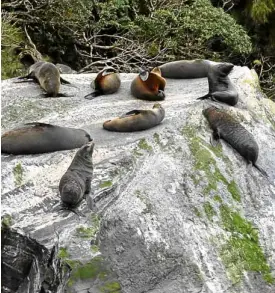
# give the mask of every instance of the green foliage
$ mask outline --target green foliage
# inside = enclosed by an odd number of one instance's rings
[[[192,51],[194,55],[197,51],[202,50],[203,54],[207,53],[207,41],[219,37],[222,39],[228,50],[241,54],[246,54],[251,52],[252,47],[250,39],[245,31],[231,16],[227,14],[220,8],[214,8],[211,4],[209,0],[198,0],[193,2],[190,6],[186,4],[178,7],[173,10],[156,10],[151,17],[146,17],[142,15],[137,16],[135,23],[138,28],[133,32],[133,36],[137,36],[144,39],[153,38],[155,43],[157,40],[164,47],[171,49],[174,54],[179,53],[180,48],[185,47]]]
[[[6,79],[12,77],[22,75],[23,67],[18,58],[15,54],[15,49],[19,47],[23,41],[24,43],[24,37],[22,32],[20,28],[19,28],[13,23],[12,18],[6,14],[2,14],[2,27],[1,31],[2,35],[1,42],[1,57],[2,61],[1,68],[1,79]]]
[[[271,13],[274,12],[275,12],[275,1],[273,0],[260,0],[262,1],[257,0],[253,0],[252,2],[251,0],[248,6],[249,13],[253,20],[258,23],[264,23],[268,22],[268,18]]]

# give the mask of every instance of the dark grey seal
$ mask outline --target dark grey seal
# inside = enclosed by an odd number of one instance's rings
[[[54,125],[36,122],[31,123],[27,123],[22,126],[9,131],[3,134],[1,138],[1,152],[4,153],[17,155],[28,154],[37,154],[57,151],[64,150],[68,150],[81,147],[83,145],[92,140],[89,134],[85,131],[81,129],[62,127]]]
[[[62,177],[59,184],[59,189],[62,201],[66,206],[70,207],[74,207],[79,204],[84,197],[84,195],[90,193],[91,186],[90,186],[93,174],[93,162],[92,158],[94,147],[94,143],[95,142],[91,141],[80,148],[77,152],[69,167],[65,173]]]
[[[217,141],[221,138],[225,140],[229,144],[237,151],[246,159],[248,163],[252,163],[252,165],[258,169],[262,174],[268,177],[267,173],[263,169],[256,165],[256,162],[258,158],[259,148],[257,143],[254,138],[252,134],[245,129],[238,121],[223,110],[217,108],[213,106],[202,111],[203,115],[205,116],[213,130],[212,140],[213,139]]]
[[[200,78],[207,77],[210,63],[208,60],[181,60],[177,61],[169,62],[158,67],[160,68],[162,77],[166,78],[183,79],[187,79]]]
[[[238,94],[237,90],[231,81],[228,75],[233,69],[234,65],[230,63],[218,63],[220,64],[210,66],[208,72],[209,93],[197,99],[205,100],[204,99],[210,98],[217,101],[225,103],[232,106],[236,105],[238,101]]]

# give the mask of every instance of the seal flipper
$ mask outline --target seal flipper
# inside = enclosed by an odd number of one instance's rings
[[[61,93],[57,93],[56,96],[51,95],[53,94],[46,93],[44,94],[39,95],[36,97],[44,97],[49,98],[64,97],[73,97],[73,95],[70,95]]]
[[[252,163],[253,166],[261,172],[264,176],[268,178],[269,177],[267,173],[265,172],[267,171],[265,171],[260,167],[257,165],[255,164],[257,163]]]
[[[126,113],[119,117],[119,118],[123,118],[134,115],[137,115],[141,113],[141,110],[134,110],[130,111]]]
[[[17,83],[30,82],[35,82],[39,83],[36,77],[35,77],[33,72],[29,73],[28,75],[19,77],[17,78],[21,81],[16,81],[13,83]]]
[[[97,90],[95,90],[95,91],[83,97],[86,99],[91,100],[98,96],[102,95],[101,91]],[[87,97],[91,96],[91,98],[89,98]]]
[[[211,97],[211,94],[209,93],[201,97],[197,98],[197,100],[203,100]]]
[[[68,81],[64,79],[60,76],[60,80],[61,84],[70,84],[70,85],[72,84]]]
[[[214,130],[210,138],[210,142],[213,147],[216,147],[219,143],[220,135],[218,130]]]

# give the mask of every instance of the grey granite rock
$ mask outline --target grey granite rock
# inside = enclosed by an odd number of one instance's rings
[[[166,98],[162,103],[167,115],[161,124],[149,130],[133,133],[118,133],[105,131],[102,127],[104,121],[118,116],[131,110],[152,108],[153,103],[136,99],[130,95],[130,83],[136,74],[121,74],[122,86],[116,94],[98,97],[90,101],[82,98],[90,92],[90,83],[95,74],[61,75],[79,88],[62,85],[61,92],[74,95],[69,98],[36,98],[42,92],[38,85],[30,83],[14,83],[15,79],[2,81],[2,133],[22,123],[37,121],[64,126],[82,128],[88,131],[95,140],[94,163],[94,174],[91,193],[78,209],[82,216],[60,210],[60,200],[58,192],[58,182],[72,160],[76,150],[29,156],[14,156],[2,155],[2,216],[11,216],[13,229],[22,230],[40,243],[49,248],[59,239],[60,257],[71,266],[73,270],[65,292],[182,293],[192,292],[209,293],[275,293],[275,104],[264,97],[259,89],[257,77],[254,72],[245,67],[235,67],[230,77],[239,90],[240,102],[234,107],[209,101],[197,101],[196,98],[208,93],[207,78],[188,80],[167,80]],[[260,148],[258,163],[269,175],[268,180],[256,169],[248,165],[241,156],[223,141],[220,146],[213,148],[209,142],[211,131],[202,113],[202,109],[214,104],[225,109],[240,121],[254,136]]]

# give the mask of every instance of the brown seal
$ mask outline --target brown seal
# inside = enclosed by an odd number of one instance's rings
[[[177,61],[169,62],[160,66],[161,73],[164,78],[182,79],[186,79],[199,78],[207,77],[210,63],[208,60],[181,60]]]
[[[25,124],[21,127],[11,130],[3,134],[1,138],[1,152],[4,153],[17,155],[24,154],[35,154],[51,152],[62,150],[67,150],[77,148],[92,140],[89,134],[85,131],[81,129],[77,129],[36,122]]]
[[[212,138],[217,141],[220,138],[225,140],[229,144],[237,151],[250,163],[260,171],[263,175],[268,176],[266,172],[263,169],[256,165],[257,160],[259,151],[259,147],[252,134],[245,129],[238,121],[223,110],[217,108],[213,106],[202,111],[203,114],[209,122],[210,126],[213,130]]]
[[[151,128],[161,123],[165,115],[165,111],[159,103],[155,103],[152,110],[135,110],[128,112],[120,117],[104,122],[103,128],[110,131],[125,132],[130,132],[144,130]]]
[[[89,94],[84,97],[86,99],[90,99],[90,100],[98,96],[111,94],[117,92],[121,84],[121,81],[119,75],[113,67],[106,67],[97,74],[97,76],[94,81],[94,87],[95,91]]]
[[[153,101],[164,100],[165,96],[164,91],[166,83],[166,80],[161,76],[161,72],[158,66],[150,72],[147,70],[142,71],[132,82],[131,85],[131,92],[133,96],[139,99],[148,100]]]
[[[59,69],[52,63],[43,61],[39,61],[30,66],[30,67],[28,71],[28,75],[23,77],[18,78],[21,79],[33,79],[33,80],[38,82],[42,89],[46,92],[45,96],[48,97],[61,97],[68,96],[59,92],[61,82],[62,83],[66,84],[70,84],[70,83],[62,78],[61,78]]]
[[[225,103],[232,106],[236,105],[238,101],[238,94],[237,90],[231,81],[228,75],[233,69],[234,65],[230,63],[220,63],[216,65],[210,65],[208,73],[209,93],[197,99],[205,99],[210,98],[217,101]]]
[[[80,203],[84,196],[90,192],[91,186],[90,187],[93,174],[93,162],[92,158],[94,147],[94,143],[95,142],[91,141],[80,148],[75,155],[69,167],[65,173],[62,177],[59,184],[59,190],[61,197],[62,202],[69,207],[73,207]]]

